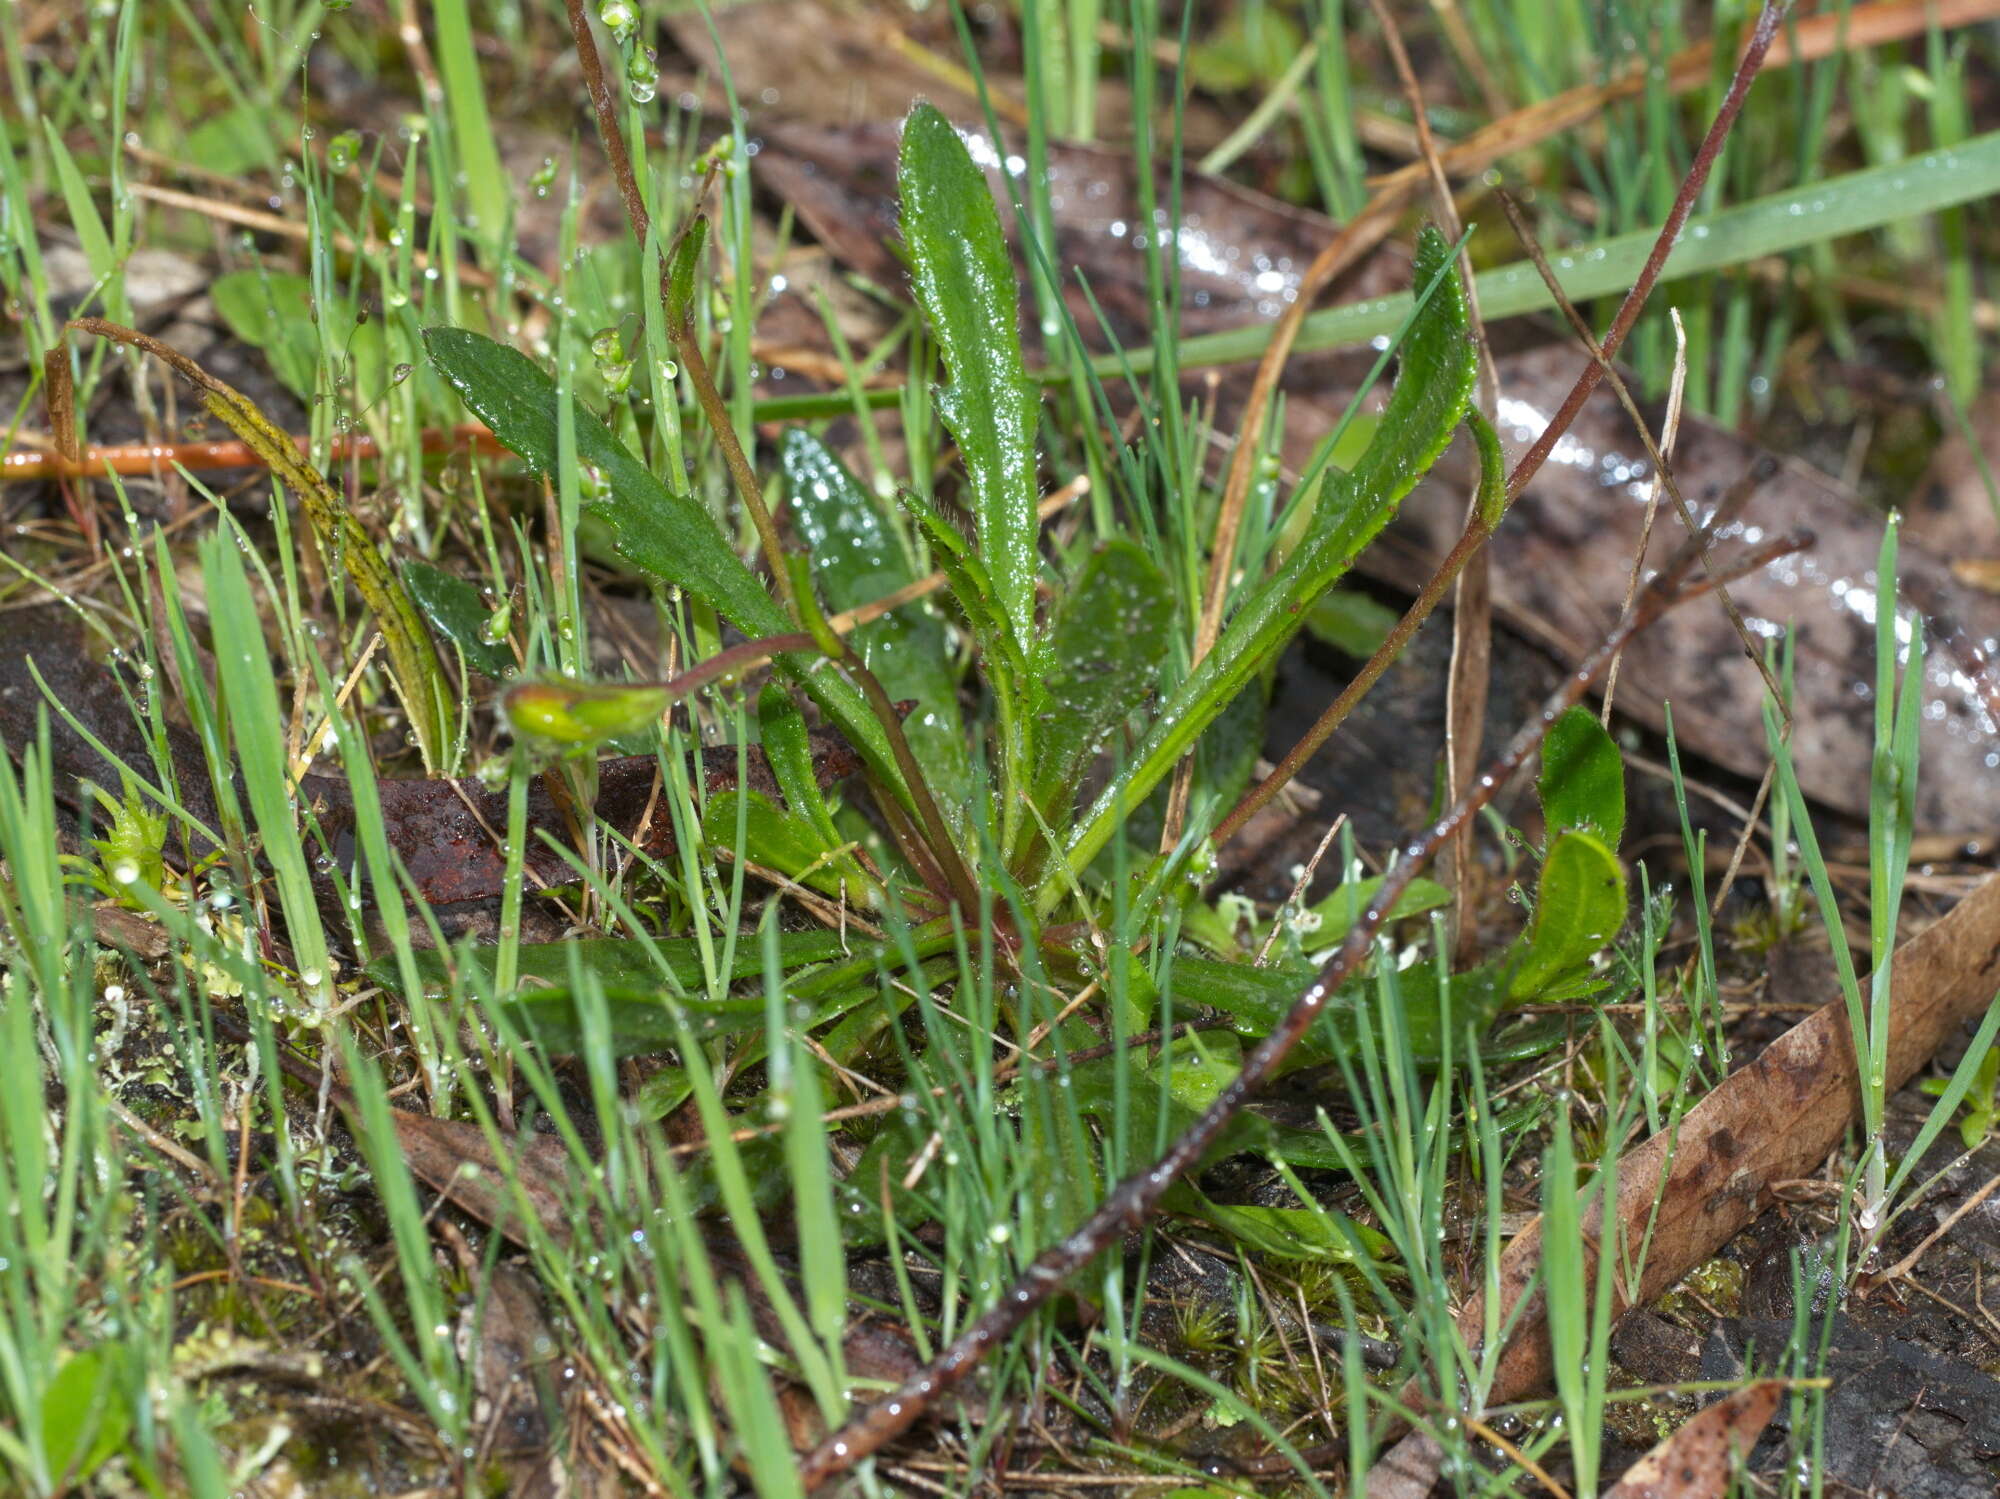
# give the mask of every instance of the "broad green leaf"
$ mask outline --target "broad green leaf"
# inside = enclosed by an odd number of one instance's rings
[[[617,1057],[656,1055],[676,1049],[683,1034],[673,1008],[675,1002],[658,990],[603,988],[601,992],[612,1052]],[[554,1055],[572,1055],[588,1050],[585,1016],[576,992],[565,983],[549,987],[524,989],[493,1003],[524,1033]],[[707,1038],[763,1028],[768,1015],[762,998],[746,997],[719,1001],[685,999],[679,1002],[687,1012],[687,1023],[697,1036]]]
[[[1465,293],[1451,264],[1451,245],[1429,228],[1420,236],[1415,275],[1418,288],[1434,287],[1401,346],[1401,369],[1373,440],[1351,473],[1327,477],[1305,538],[1275,573],[1258,585],[1232,616],[1213,650],[1170,697],[1125,774],[1113,778],[1072,835],[1068,851],[1071,870],[1081,872],[1102,849],[1124,814],[1161,782],[1216,718],[1300,628],[1313,601],[1342,575],[1449,443],[1469,404],[1477,370]],[[1045,910],[1059,899],[1065,886],[1051,879],[1038,899]]]
[[[1168,1195],[1163,1204],[1167,1209],[1207,1222],[1247,1248],[1280,1259],[1352,1262],[1365,1253],[1371,1259],[1387,1258],[1391,1246],[1385,1236],[1343,1214],[1325,1208],[1288,1208],[1216,1203],[1189,1182],[1181,1182]]]
[[[457,645],[470,666],[491,678],[500,679],[516,668],[513,653],[502,645],[485,638],[491,611],[472,584],[418,558],[405,563],[402,570],[405,586],[434,630]]]
[[[730,547],[705,509],[690,497],[671,490],[619,442],[593,413],[573,402],[576,455],[604,476],[611,493],[591,509],[611,527],[618,551],[638,568],[710,605],[752,638],[789,632],[793,624]],[[434,326],[423,335],[433,363],[473,413],[535,472],[552,477],[558,454],[556,381],[533,361],[517,351],[465,330]],[[887,784],[900,790],[903,785],[881,729],[854,688],[830,672],[810,670],[820,657],[780,658]]]
[[[950,384],[940,393],[940,411],[965,460],[982,559],[997,588],[999,610],[1023,646],[1034,637],[1038,392],[1026,373],[1018,327],[1018,286],[991,190],[956,130],[937,109],[919,102],[904,123],[899,161],[902,233],[908,248],[915,290],[950,371]]]
[[[1622,760],[1614,741],[1591,711],[1578,705],[1568,710],[1550,729],[1543,745],[1541,773],[1536,783],[1546,826],[1545,843],[1551,843],[1561,832],[1572,829],[1594,832],[1614,851],[1621,841],[1625,815]]]
[[[338,358],[350,366],[353,383],[348,393],[357,409],[367,409],[388,389],[390,374],[381,321],[358,321],[352,302],[340,297],[329,306],[315,306],[311,280],[304,275],[255,269],[225,273],[211,285],[210,294],[218,314],[238,339],[265,352],[274,373],[305,402],[314,399],[322,338],[334,344]]]
[[[1037,764],[1032,788],[1037,803],[1058,827],[1080,776],[1092,757],[1156,687],[1171,640],[1174,604],[1171,588],[1158,567],[1137,544],[1119,538],[1095,549],[1069,586],[1057,610],[1041,658],[1041,722],[1035,737]]]
[[[201,163],[205,170],[233,178],[244,177],[256,168],[276,165],[269,112],[244,102],[202,120],[191,128],[183,144],[187,160]]]
[[[576,453],[580,461],[602,473],[611,494],[592,508],[612,525],[620,553],[642,569],[711,605],[751,637],[781,633],[793,627],[774,600],[728,545],[708,512],[688,495],[671,490],[621,444],[595,415],[575,402]],[[467,330],[434,326],[423,334],[433,364],[460,395],[468,410],[491,428],[499,440],[539,474],[553,477],[558,451],[557,383],[527,355]]]
[[[703,837],[712,847],[737,849],[739,820],[744,824],[741,856],[828,895],[859,903],[873,904],[873,885],[861,874],[850,853],[826,839],[808,818],[777,806],[755,791],[726,791],[711,797],[703,816]]]
[[[700,986],[704,977],[700,947],[693,938],[662,938],[651,941],[657,962],[645,943],[633,938],[600,938],[519,946],[517,971],[521,979],[546,984],[567,984],[572,978],[572,962],[608,990],[663,989],[670,979],[685,991]],[[425,949],[414,953],[415,968],[428,993],[446,993],[452,973],[466,968],[469,988],[489,987],[498,967],[498,948],[470,946],[452,949]],[[836,932],[781,933],[780,962],[786,970],[842,959],[849,951]],[[729,978],[743,978],[762,973],[764,958],[760,951],[746,943],[738,948]],[[401,982],[395,960],[387,958],[371,963],[366,970],[371,981],[401,993]]]
[[[793,518],[812,553],[814,581],[827,605],[838,613],[873,602],[914,581],[917,574],[869,493],[819,440],[801,428],[786,432],[780,452]],[[959,807],[967,794],[970,771],[951,658],[942,621],[920,600],[857,628],[849,638],[894,701],[914,700],[919,706],[905,723],[905,733],[932,786],[949,809]]]
[[[125,1441],[131,1425],[131,1409],[117,1380],[115,1366],[102,1348],[91,1348],[71,1355],[56,1372],[42,1394],[42,1443],[49,1469],[73,1486],[87,1480]]]
[[[1240,1036],[1259,1039],[1273,1032],[1318,971],[1313,963],[1296,962],[1263,967],[1177,955],[1170,974],[1176,1015],[1191,1005],[1220,1011]],[[1354,1016],[1357,1006],[1373,1005],[1372,978],[1363,977],[1344,986],[1328,998],[1323,1016],[1287,1059],[1286,1070],[1327,1061],[1349,1052],[1359,1032]],[[1411,1052],[1418,1062],[1434,1066],[1442,1059],[1444,1037],[1434,964],[1419,964],[1398,976]],[[1505,996],[1498,991],[1493,969],[1484,966],[1452,977],[1452,1013],[1482,1036],[1499,1013]],[[1482,1047],[1482,1055],[1496,1058],[1496,1050]]]
[[[1308,950],[1331,946],[1343,940],[1354,923],[1367,908],[1383,881],[1378,876],[1345,883],[1306,910],[1316,920],[1301,930],[1301,936]],[[1399,896],[1389,914],[1388,920],[1400,920],[1449,905],[1450,893],[1436,882],[1418,877]]]
[[[1566,998],[1591,988],[1590,960],[1615,938],[1625,919],[1627,903],[1626,876],[1622,865],[1608,844],[1593,833],[1571,830],[1559,834],[1547,852],[1538,886],[1534,919],[1526,940],[1526,952],[1507,989],[1511,1001]]]

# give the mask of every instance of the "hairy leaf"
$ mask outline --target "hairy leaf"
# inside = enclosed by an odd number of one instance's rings
[[[1557,836],[1546,856],[1538,888],[1535,917],[1526,941],[1526,953],[1509,986],[1510,1000],[1546,999],[1552,1001],[1575,996],[1590,988],[1590,962],[1616,935],[1626,917],[1627,895],[1625,870],[1612,849],[1595,834],[1570,829]]]
[[[1042,659],[1042,721],[1036,736],[1035,800],[1052,820],[1060,818],[1082,772],[1107,736],[1125,721],[1155,687],[1169,646],[1174,604],[1170,585],[1154,561],[1135,543],[1119,538],[1094,550],[1067,590],[1055,616]]]
[[[1542,749],[1542,769],[1537,785],[1546,827],[1545,842],[1551,842],[1563,831],[1573,829],[1595,832],[1614,851],[1622,838],[1625,813],[1622,761],[1615,742],[1589,709],[1574,706],[1550,728]]]
[[[941,414],[964,456],[983,563],[996,586],[999,611],[1023,646],[1033,637],[1036,564],[1036,433],[1039,397],[1025,370],[1018,328],[1018,287],[991,190],[952,124],[934,108],[920,102],[905,121],[899,161],[903,235],[909,251],[916,293],[950,370],[950,384],[940,395]]]

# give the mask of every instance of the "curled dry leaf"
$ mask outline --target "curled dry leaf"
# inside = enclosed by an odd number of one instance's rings
[[[1738,1465],[1774,1415],[1785,1387],[1781,1381],[1764,1380],[1732,1393],[1704,1409],[1632,1466],[1604,1499],[1723,1499]]]

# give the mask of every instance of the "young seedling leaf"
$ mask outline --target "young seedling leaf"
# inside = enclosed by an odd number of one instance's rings
[[[1626,872],[1611,847],[1596,834],[1572,829],[1558,835],[1546,854],[1538,889],[1534,920],[1526,940],[1526,952],[1508,988],[1509,999],[1517,1003],[1533,999],[1556,1001],[1586,992],[1593,984],[1589,966],[1593,957],[1615,938],[1627,914]]]
[[[1622,761],[1616,744],[1591,711],[1579,705],[1570,709],[1550,729],[1542,750],[1542,769],[1537,785],[1546,827],[1545,842],[1552,842],[1561,832],[1573,829],[1595,832],[1611,850],[1619,847],[1625,816]]]
[[[954,127],[936,108],[919,102],[905,121],[899,159],[902,231],[909,253],[916,293],[952,376],[940,396],[940,411],[965,460],[982,561],[995,586],[997,609],[1023,648],[1033,637],[1037,561],[1036,474],[1037,389],[1027,376],[1019,337],[1017,283],[991,190]]]

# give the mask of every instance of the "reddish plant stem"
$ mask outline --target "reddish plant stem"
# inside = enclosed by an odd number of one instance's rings
[[[1748,92],[1770,48],[1788,6],[1788,0],[1765,0],[1752,34],[1740,58],[1729,89],[1698,150],[1638,279],[1625,299],[1600,345],[1604,362],[1613,357],[1637,319],[1657,281],[1740,111]],[[1567,399],[1509,476],[1508,499],[1516,498],[1541,467],[1603,377],[1605,364],[1594,358],[1580,374]]]
[[[264,459],[241,440],[95,445],[80,449],[76,456],[20,449],[0,455],[0,484],[54,479],[149,475],[163,469],[185,469],[190,472],[208,472],[222,469],[264,467]],[[420,434],[420,445],[426,453],[448,452],[467,446],[498,454],[507,451],[483,424],[468,423],[445,429],[428,429]],[[329,445],[329,461],[368,460],[381,456],[375,439],[364,432],[335,437]],[[302,454],[310,447],[310,438],[295,435],[290,439]]]

